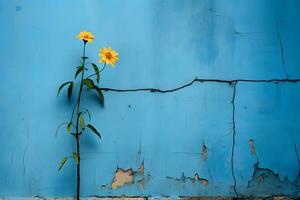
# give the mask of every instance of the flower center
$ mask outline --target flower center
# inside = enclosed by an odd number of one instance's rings
[[[106,53],[106,58],[110,60],[111,58],[112,60],[112,54],[109,52]]]

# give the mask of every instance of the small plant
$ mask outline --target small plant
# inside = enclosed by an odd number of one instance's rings
[[[88,58],[86,55],[86,50],[87,44],[92,42],[95,37],[91,32],[83,31],[78,34],[77,38],[83,41],[83,54],[81,58],[81,62],[79,66],[75,69],[74,81],[69,81],[64,83],[59,87],[57,95],[60,93],[63,88],[67,87],[67,96],[69,103],[73,93],[76,84],[79,88],[78,90],[77,99],[71,113],[70,120],[66,123],[61,124],[66,126],[66,131],[75,139],[76,143],[76,152],[74,152],[69,156],[64,157],[61,161],[57,171],[61,170],[69,158],[71,158],[76,162],[77,170],[77,177],[76,194],[77,200],[79,200],[80,196],[80,166],[81,162],[80,149],[80,138],[84,132],[88,129],[101,139],[101,136],[98,130],[90,123],[85,123],[91,120],[91,115],[89,110],[81,108],[81,100],[82,96],[86,91],[90,91],[94,92],[98,95],[100,104],[103,108],[104,104],[104,98],[103,94],[101,90],[98,86],[100,79],[100,73],[105,69],[106,65],[110,65],[114,67],[116,62],[118,59],[118,53],[109,47],[107,48],[101,48],[99,54],[100,58],[99,62],[104,64],[100,70],[95,63],[87,63]],[[86,74],[89,69],[93,70],[93,74],[86,75]],[[79,76],[79,82],[75,82]],[[84,90],[85,87],[88,90]],[[60,125],[58,129],[62,126]]]

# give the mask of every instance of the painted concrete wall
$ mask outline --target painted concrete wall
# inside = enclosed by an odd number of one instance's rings
[[[57,88],[62,82],[72,79],[72,73],[79,61],[82,45],[75,37],[80,30],[90,30],[96,35],[96,39],[88,48],[87,52],[92,61],[96,61],[99,47],[110,45],[120,53],[120,61],[116,68],[106,70],[101,77],[101,86],[120,89],[147,88],[173,89],[190,82],[195,78],[231,80],[236,79],[262,80],[262,82],[240,81],[230,84],[222,82],[196,82],[180,90],[165,93],[155,92],[105,92],[105,106],[102,110],[90,95],[83,99],[83,103],[92,110],[92,121],[101,131],[103,139],[99,142],[93,134],[84,135],[82,142],[82,196],[120,196],[235,196],[237,192],[240,196],[299,195],[299,162],[295,148],[300,152],[300,82],[264,82],[271,79],[300,79],[300,36],[300,2],[295,0],[97,0],[82,1],[76,0],[9,0],[0,0],[0,58],[1,62],[0,75],[0,147],[0,197],[46,196],[72,196],[75,191],[75,164],[69,161],[61,172],[57,172],[59,161],[74,150],[74,140],[62,130],[55,138],[56,127],[68,119],[71,108],[63,96],[56,97]],[[114,176],[135,182],[130,184],[112,185]]]

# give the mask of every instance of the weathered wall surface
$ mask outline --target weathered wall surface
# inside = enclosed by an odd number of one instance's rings
[[[55,97],[59,84],[72,78],[72,71],[78,65],[82,44],[74,37],[80,30],[89,30],[96,34],[96,39],[87,49],[91,61],[97,61],[98,47],[110,45],[120,53],[120,61],[115,69],[108,69],[102,74],[100,86],[119,89],[158,88],[164,91],[108,91],[104,93],[106,102],[103,109],[90,97],[83,98],[83,103],[92,110],[92,121],[101,131],[103,138],[100,142],[91,134],[84,135],[82,142],[82,196],[89,196],[224,196],[242,196],[299,195],[299,184],[300,118],[300,67],[300,36],[300,2],[296,0],[142,0],[92,0],[88,1],[28,0],[0,0],[0,45],[1,75],[0,82],[1,101],[0,108],[0,197],[34,197],[73,196],[75,188],[75,164],[69,161],[61,172],[57,172],[59,161],[74,150],[74,140],[62,130],[55,138],[56,127],[67,120],[71,109],[64,97]],[[173,91],[167,90],[186,85],[186,87]]]

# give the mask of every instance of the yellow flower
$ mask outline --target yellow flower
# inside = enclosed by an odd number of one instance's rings
[[[118,54],[118,53],[110,47],[106,48],[100,48],[100,53],[98,55],[102,58],[98,61],[106,64],[111,64],[113,68],[115,65],[115,63],[118,59],[119,61]]]
[[[77,38],[84,41],[85,42],[92,42],[95,37],[91,32],[84,31],[80,32],[77,36]]]

